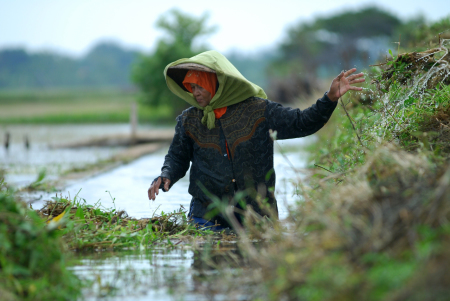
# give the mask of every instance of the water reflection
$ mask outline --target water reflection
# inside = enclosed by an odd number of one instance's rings
[[[89,164],[94,164],[100,161],[107,160],[122,151],[124,147],[88,147],[72,149],[68,148],[53,148],[52,146],[82,141],[84,140],[116,135],[125,135],[130,133],[130,124],[88,124],[86,125],[14,125],[2,126],[0,129],[1,139],[5,145],[7,133],[9,136],[7,149],[4,144],[0,148],[0,169],[5,169],[7,173],[7,182],[14,186],[19,187],[28,185],[35,179],[38,172],[44,167],[47,171],[48,179],[53,180],[68,170],[75,168],[82,168]],[[159,127],[147,125],[143,125],[138,128],[139,132],[158,129]]]
[[[219,248],[216,244],[206,243],[203,247],[193,250],[189,248],[167,249],[153,249],[140,253],[132,251],[78,254],[79,262],[71,268],[79,278],[91,283],[83,291],[84,300],[240,300],[252,300],[251,292],[244,282],[243,271],[251,267],[234,243],[222,243]],[[236,281],[238,276],[241,282]]]
[[[131,251],[114,253],[84,254],[79,255],[82,259],[72,269],[79,278],[90,281],[93,285],[83,291],[84,300],[173,300],[173,296],[178,295],[182,296],[189,292],[194,295],[192,283],[191,268],[193,260],[193,251],[180,249],[168,250],[155,249],[139,254]],[[190,298],[183,298],[183,300],[207,300],[197,296]]]
[[[115,147],[103,148],[99,147],[70,149],[65,149],[51,148],[56,144],[72,142],[90,138],[101,137],[105,135],[120,134],[126,134],[129,130],[129,125],[125,124],[104,124],[100,125],[15,125],[3,126],[1,133],[9,133],[8,148],[4,147],[0,147],[0,168],[7,170],[6,178],[7,182],[17,187],[25,186],[35,180],[37,173],[43,168],[47,169],[48,179],[53,180],[70,168],[80,167],[98,162],[109,158],[121,151],[124,147]]]

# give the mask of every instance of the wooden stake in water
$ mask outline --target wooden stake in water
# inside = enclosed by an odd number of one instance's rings
[[[7,151],[8,150],[10,143],[10,133],[8,132],[5,133],[5,137],[4,146]]]
[[[131,144],[136,144],[137,140],[137,125],[138,121],[137,112],[137,107],[136,102],[132,102],[131,106],[130,115],[131,136]]]

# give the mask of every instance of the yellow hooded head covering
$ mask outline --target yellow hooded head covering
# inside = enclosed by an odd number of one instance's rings
[[[167,65],[164,71],[164,75],[169,89],[176,95],[183,99],[190,104],[204,111],[204,115],[202,122],[210,129],[214,128],[215,120],[214,109],[225,107],[238,103],[252,96],[268,98],[262,88],[249,81],[221,54],[216,51],[207,51],[190,58],[186,58],[178,60]],[[182,83],[188,71],[193,69],[216,73],[219,85],[218,89],[208,106],[204,107],[199,106],[193,95],[186,89]]]

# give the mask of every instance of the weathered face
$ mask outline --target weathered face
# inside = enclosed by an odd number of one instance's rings
[[[196,84],[190,83],[192,90],[193,95],[196,100],[201,107],[206,107],[210,103],[212,96],[211,98],[211,93],[206,90],[200,86]]]

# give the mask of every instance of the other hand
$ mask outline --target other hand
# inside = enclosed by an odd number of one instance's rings
[[[148,194],[149,200],[155,200],[157,194],[158,195],[159,193],[160,185],[162,180],[164,184],[164,189],[165,191],[169,191],[169,187],[171,182],[170,179],[161,177],[158,177],[157,181],[153,182],[148,190]]]
[[[330,100],[336,101],[348,91],[351,90],[360,91],[363,89],[360,87],[352,86],[355,84],[364,82],[366,80],[363,78],[359,78],[364,76],[363,72],[358,74],[352,74],[356,71],[356,67],[345,72],[343,71],[335,78],[334,78],[332,82],[329,91],[326,93]]]

